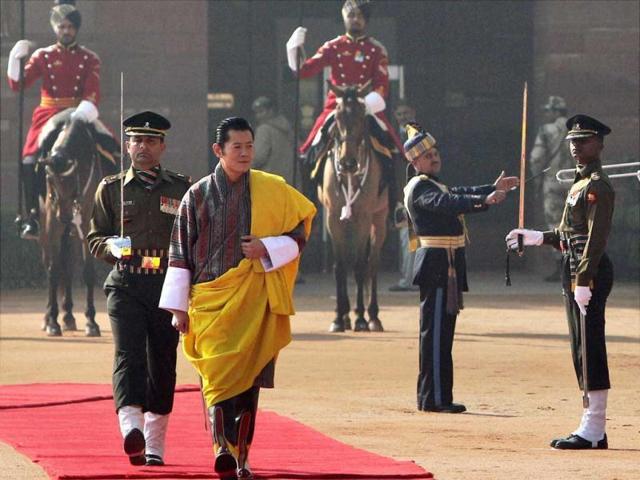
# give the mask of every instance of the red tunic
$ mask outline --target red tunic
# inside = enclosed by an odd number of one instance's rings
[[[23,156],[34,155],[38,150],[37,140],[41,129],[52,116],[64,109],[77,106],[81,100],[87,100],[97,105],[100,97],[100,59],[95,53],[85,47],[74,44],[67,48],[57,44],[36,50],[25,65],[24,74],[25,89],[32,85],[38,78],[42,78],[41,93],[41,103],[34,110],[30,127],[23,150]],[[8,78],[10,88],[15,91],[19,91],[19,83]]]
[[[387,99],[389,87],[387,53],[384,46],[372,37],[365,36],[355,39],[345,34],[327,42],[318,50],[314,56],[306,60],[300,69],[300,78],[307,78],[318,74],[327,66],[331,67],[330,82],[336,86],[356,85],[362,85],[371,80],[373,90],[379,93],[383,98]],[[306,140],[300,149],[303,154],[309,149],[315,136],[324,123],[327,117],[336,108],[336,98],[333,92],[329,91],[324,105],[324,109],[318,117]],[[382,111],[376,114],[385,124],[397,147],[402,151],[402,143]]]

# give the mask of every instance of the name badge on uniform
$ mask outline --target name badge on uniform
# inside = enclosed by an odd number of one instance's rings
[[[160,210],[161,212],[173,215],[177,215],[179,208],[180,204],[180,200],[168,197],[160,196]]]
[[[364,53],[358,50],[355,54],[354,59],[356,62],[361,63],[364,61]]]

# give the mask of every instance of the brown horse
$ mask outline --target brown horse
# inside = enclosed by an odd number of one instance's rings
[[[370,85],[338,87],[329,83],[329,87],[336,95],[335,123],[329,138],[329,146],[323,172],[323,181],[318,191],[319,198],[326,210],[326,226],[331,238],[334,257],[334,270],[337,293],[336,317],[330,327],[330,332],[339,332],[352,328],[349,316],[350,306],[347,284],[347,274],[353,268],[357,289],[355,331],[383,331],[383,326],[378,316],[379,310],[377,298],[377,274],[380,252],[386,236],[386,221],[389,209],[387,188],[384,183],[382,165],[371,145],[367,129],[364,98],[370,90]],[[367,309],[369,321],[365,320],[364,291],[369,286],[369,303]]]
[[[41,227],[39,242],[41,247],[42,259],[48,278],[48,301],[43,327],[48,336],[60,336],[62,331],[57,319],[59,313],[57,296],[59,287],[63,289],[63,330],[77,330],[73,311],[72,289],[74,265],[80,261],[83,266],[83,275],[86,286],[85,335],[91,337],[100,336],[100,329],[95,320],[94,292],[95,276],[94,265],[86,240],[96,187],[106,173],[98,151],[95,127],[83,121],[70,119],[71,108],[56,115],[42,136],[40,165],[44,167],[46,182],[46,197],[40,217]]]

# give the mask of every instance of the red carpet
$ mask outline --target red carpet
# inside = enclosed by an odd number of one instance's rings
[[[110,386],[90,384],[30,384],[0,386],[0,438],[37,463],[54,479],[194,479],[217,478],[212,469],[213,458],[209,431],[205,432],[200,394],[196,386],[182,386],[177,389],[174,411],[168,432],[165,467],[131,467],[121,449],[121,439],[113,406]],[[257,420],[256,434],[251,454],[251,464],[257,479],[303,479],[307,480],[420,479],[433,478],[432,474],[411,462],[401,462],[357,449],[332,439],[298,422],[269,411],[260,411]]]

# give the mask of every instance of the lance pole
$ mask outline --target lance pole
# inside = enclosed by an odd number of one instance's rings
[[[23,192],[22,157],[23,135],[24,103],[24,67],[25,63],[24,58],[20,58],[19,84],[18,107],[18,145],[17,164],[18,168],[17,172],[18,180],[18,203],[16,220],[19,225],[22,221],[23,207]],[[25,0],[20,0],[20,39],[25,39]]]
[[[295,81],[294,124],[293,153],[293,176],[292,181],[294,188],[298,188],[297,180],[298,174],[298,149],[299,127],[299,123],[300,107],[299,103],[300,99],[300,69],[303,55],[302,48],[298,47],[296,50],[296,64]],[[299,11],[298,26],[302,26],[303,16],[303,5],[301,1],[299,4]]]

